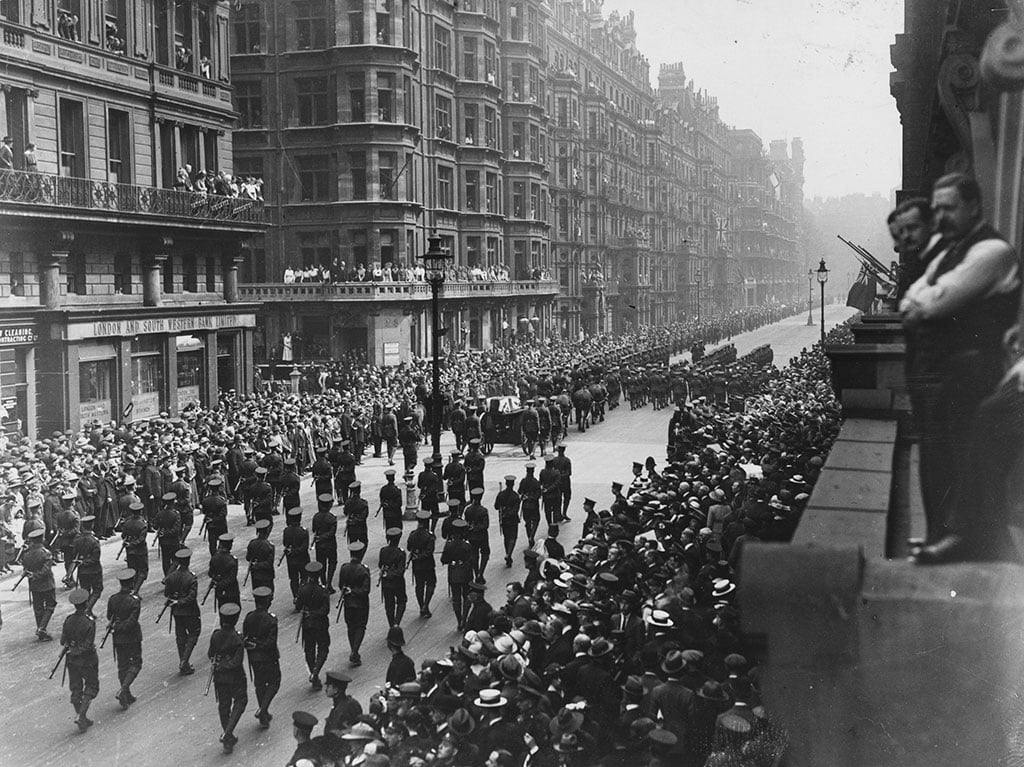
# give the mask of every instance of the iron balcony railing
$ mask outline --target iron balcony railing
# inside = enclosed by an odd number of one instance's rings
[[[192,192],[12,170],[0,171],[0,203],[13,203],[48,206],[71,209],[172,217],[193,220],[205,220],[259,224],[264,222],[264,201],[247,198],[204,194]]]

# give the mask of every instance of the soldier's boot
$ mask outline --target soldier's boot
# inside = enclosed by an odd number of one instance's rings
[[[88,615],[93,615],[93,608],[100,597],[102,592],[96,591],[92,591],[87,601],[87,606],[86,611]]]
[[[93,721],[86,717],[93,698],[86,695],[82,700],[78,708],[78,716],[76,720],[76,724],[81,732],[84,732],[93,725]]]
[[[39,621],[36,633],[37,636],[40,641],[52,641],[52,637],[47,631],[48,624],[54,612],[53,608],[45,608],[42,612]]]
[[[396,601],[394,620],[394,625],[396,626],[400,625],[408,602],[404,599]]]
[[[319,651],[311,677],[311,683],[312,689],[318,691],[322,689],[322,683],[320,679],[320,673],[326,661],[327,655],[325,651]]]
[[[224,752],[229,754],[232,753],[234,745],[237,743],[238,739],[234,734],[234,730],[244,712],[245,706],[243,702],[236,699],[232,706],[221,740]]]
[[[130,686],[142,669],[138,666],[131,666],[127,671],[121,685],[117,698],[121,704],[123,709],[125,709],[137,700],[130,690]]]
[[[192,652],[198,642],[198,637],[188,637],[184,642],[180,655],[180,659],[179,674],[183,676],[192,674],[196,671],[190,663],[190,659]]]

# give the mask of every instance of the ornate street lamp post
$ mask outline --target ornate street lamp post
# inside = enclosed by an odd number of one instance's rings
[[[806,326],[810,327],[814,325],[812,308],[813,302],[813,294],[812,289],[814,277],[814,273],[812,269],[809,268],[807,273],[808,283],[808,314]]]
[[[824,259],[821,259],[816,274],[821,290],[821,343],[824,348],[825,342],[825,285],[828,280],[829,271],[826,266]]]
[[[441,422],[440,363],[440,338],[447,331],[440,328],[439,305],[439,292],[445,280],[445,271],[449,260],[453,258],[453,254],[444,250],[441,246],[442,239],[436,235],[428,238],[428,251],[420,257],[424,263],[425,277],[431,288],[431,303],[433,342],[431,403],[430,417],[434,471],[439,474],[443,468],[440,446]]]

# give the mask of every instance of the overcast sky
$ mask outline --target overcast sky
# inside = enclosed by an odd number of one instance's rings
[[[806,197],[879,192],[888,197],[890,188],[899,187],[901,172],[901,136],[898,113],[889,91],[889,47],[903,27],[903,0],[604,0],[605,17],[614,10],[636,12],[637,46],[650,62],[654,86],[660,64],[681,61],[695,85],[718,97],[721,116],[729,125],[755,129],[766,145],[771,139],[803,137],[807,157],[805,192]]]

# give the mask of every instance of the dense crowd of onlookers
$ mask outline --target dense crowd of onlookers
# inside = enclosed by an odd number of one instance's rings
[[[283,273],[283,282],[287,284],[302,283],[378,282],[426,282],[426,271],[421,263],[407,265],[401,262],[395,263],[350,264],[340,259],[335,259],[329,266],[322,264],[308,264],[302,267],[287,266]],[[472,282],[476,281],[507,282],[512,279],[509,267],[504,264],[489,265],[455,266],[445,270],[445,282]],[[545,269],[533,268],[521,275],[518,279],[550,280],[550,274]]]

